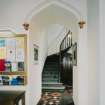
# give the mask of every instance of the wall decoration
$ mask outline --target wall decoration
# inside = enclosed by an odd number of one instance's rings
[[[5,39],[2,39],[1,37],[0,42],[0,47],[5,47]]]
[[[24,45],[25,41],[24,42],[24,37],[17,37],[16,40],[16,48],[20,48],[24,49]]]
[[[73,48],[73,65],[76,66],[77,66],[77,43],[74,43]]]
[[[0,71],[4,71],[5,69],[5,59],[0,59]]]
[[[16,39],[14,38],[6,38],[6,46],[9,50],[9,48],[14,49],[16,48]]]
[[[32,45],[34,46],[34,50],[33,48],[34,52],[33,50],[34,56],[34,62],[35,64],[38,63],[39,56],[38,58],[39,54],[39,50],[38,52],[39,48],[36,44]]]
[[[18,62],[18,71],[24,71],[24,62]]]
[[[10,36],[4,37],[4,36],[2,37],[1,35],[0,40],[0,85],[25,85],[27,81],[25,80],[27,80],[26,71],[25,64],[26,66],[26,59],[24,58],[28,57],[26,55],[26,35],[15,35],[17,36],[8,37]]]
[[[12,65],[10,61],[5,61],[5,71],[6,71],[10,72],[12,67]]]
[[[12,62],[11,66],[12,66],[11,70],[12,72],[16,72],[18,70],[17,67],[17,63],[16,62]]]
[[[6,47],[0,47],[0,59],[6,59]]]
[[[7,55],[6,60],[8,61],[15,62],[16,60],[16,52],[15,48],[8,48],[7,46],[7,51],[6,49]]]
[[[17,48],[16,51],[16,61],[19,62],[24,62],[24,49],[22,48]]]
[[[3,85],[9,85],[9,76],[2,76]]]
[[[3,85],[2,76],[0,76],[0,85]]]

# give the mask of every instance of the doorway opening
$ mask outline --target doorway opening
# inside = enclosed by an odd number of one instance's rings
[[[77,60],[76,62],[77,56],[77,42],[72,41],[72,32],[68,29],[66,29],[67,31],[59,41],[58,46],[59,51],[55,51],[57,52],[50,55],[51,54],[49,54],[46,59],[42,74],[42,98],[40,102],[39,101],[39,105],[43,104],[50,105],[50,103],[54,104],[55,105],[63,105],[63,103],[71,103],[72,105],[74,104],[73,101],[72,97],[73,93],[73,68],[74,64],[76,67],[77,63]],[[59,37],[57,37],[59,40],[60,34]],[[63,101],[67,100],[66,101],[66,102]],[[66,97],[67,99],[64,98]],[[57,49],[56,47],[55,49]]]
[[[52,90],[56,91],[52,94],[57,95],[59,94],[59,91],[61,95],[62,93],[66,87],[73,89],[73,85],[74,85],[73,80],[74,82],[73,76],[73,70],[71,70],[72,72],[68,72],[63,71],[66,68],[68,71],[69,69],[73,69],[73,65],[72,63],[73,57],[75,55],[74,59],[75,57],[76,59],[76,53],[73,55],[71,53],[73,48],[68,48],[62,49],[64,50],[66,49],[66,53],[64,54],[61,53],[61,55],[59,54],[60,50],[60,45],[63,40],[63,38],[68,34],[69,30],[71,35],[72,33],[72,45],[78,45],[74,43],[76,42],[77,44],[78,26],[78,20],[76,16],[71,12],[60,6],[55,4],[50,4],[52,5],[48,5],[34,16],[32,18],[31,22],[34,27],[32,31],[34,35],[34,33],[34,32],[39,34],[35,39],[39,39],[37,40],[33,40],[33,42],[41,43],[43,42],[38,42],[43,36],[47,36],[46,39],[44,37],[43,44],[45,40],[47,43],[48,41],[46,48],[44,45],[44,48],[43,53],[47,53],[45,52],[47,49],[48,56],[47,54],[47,58],[45,61],[44,70],[43,68],[42,75],[42,91],[44,94],[42,92],[42,97],[41,100],[43,100],[43,95],[46,94],[44,95],[49,95],[49,92],[54,91]],[[67,41],[70,36],[68,36],[68,38],[63,42],[66,43],[66,42],[68,43],[63,45],[69,45],[69,41]],[[48,70],[49,66],[56,66],[54,70],[52,69]],[[65,77],[61,72],[61,68],[64,73],[65,73]],[[56,67],[60,67],[59,68],[57,71]],[[40,48],[43,46],[41,45],[38,47]],[[57,41],[60,44],[56,44]],[[69,80],[67,79],[71,79],[71,83]],[[75,81],[77,82],[76,79]],[[47,82],[50,81],[49,83]],[[44,98],[46,97],[49,98],[46,96]],[[34,37],[36,36],[32,36]],[[69,47],[71,47],[70,45]],[[61,59],[61,63],[60,61]],[[70,73],[70,75],[68,74]],[[72,86],[70,86],[71,84]],[[63,12],[60,12],[61,11]],[[39,36],[40,35],[42,36]],[[70,42],[71,44],[71,41]],[[68,65],[70,66],[67,66]],[[66,76],[67,75],[69,76]]]

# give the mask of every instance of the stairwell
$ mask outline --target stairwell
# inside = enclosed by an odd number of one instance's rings
[[[68,31],[68,32],[64,38],[63,39],[60,45],[59,52],[55,53],[51,55],[47,56],[43,70],[42,75],[42,96],[38,104],[39,105],[64,105],[63,102],[70,103],[66,105],[74,105],[74,103],[72,97],[72,85],[73,87],[72,81],[73,66],[72,59],[73,61],[72,57],[72,53],[69,51],[72,50],[72,35],[71,31]],[[69,87],[69,92],[65,89],[68,87]],[[67,93],[69,94],[64,94]]]
[[[42,90],[44,91],[48,90],[47,91],[51,90],[49,91],[58,90],[64,90],[64,85],[71,85],[72,88],[72,69],[73,71],[72,65],[72,61],[71,57],[72,57],[71,55],[73,54],[68,54],[68,50],[72,48],[72,36],[71,36],[72,34],[70,30],[69,30],[66,35],[63,39],[60,45],[60,49],[59,51],[61,52],[53,54],[47,57],[47,59],[46,59],[42,74]]]
[[[55,54],[53,55],[51,55],[47,57],[44,67],[42,75],[42,86],[43,92],[45,90],[49,91],[48,90],[50,91],[53,90],[51,91],[55,90],[59,90],[60,91],[64,89],[64,85],[63,87],[62,83],[60,83],[60,74],[59,59],[59,55]]]

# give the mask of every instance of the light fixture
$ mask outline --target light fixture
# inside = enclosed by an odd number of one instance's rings
[[[84,26],[85,23],[86,25],[86,22],[85,21],[82,21],[78,22],[78,23],[81,30]]]
[[[29,29],[29,23],[25,22],[23,25],[24,29],[27,30]]]
[[[81,30],[82,28],[83,30],[85,23],[86,25],[85,19],[84,8],[84,4],[83,0],[81,0],[80,3],[81,4],[80,11],[80,22],[79,20],[78,24]]]

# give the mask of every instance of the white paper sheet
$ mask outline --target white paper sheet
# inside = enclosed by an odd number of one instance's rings
[[[14,38],[9,38],[7,39],[6,40],[6,47],[9,48],[13,48],[13,50],[16,46],[16,39]]]
[[[17,37],[16,40],[16,47],[19,48],[24,48],[24,37]]]
[[[5,39],[1,38],[0,41],[0,47],[5,47]]]
[[[24,49],[23,48],[19,48],[17,49],[16,50],[16,61],[19,62],[24,62]]]
[[[4,47],[1,48],[0,46],[0,59],[6,59],[6,48]]]
[[[15,62],[16,60],[16,55],[15,57],[16,52],[15,49],[14,49],[10,48],[12,49],[7,49],[7,58],[6,56],[7,60],[6,58],[7,61]]]
[[[13,72],[17,71],[17,63],[12,63],[12,70]]]

